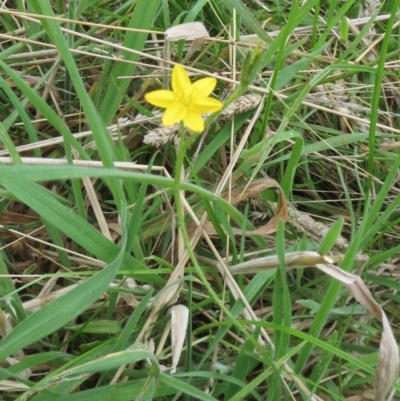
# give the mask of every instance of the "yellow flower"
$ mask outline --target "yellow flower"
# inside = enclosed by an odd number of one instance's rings
[[[221,102],[213,98],[209,97],[216,85],[216,79],[211,77],[204,78],[197,81],[192,84],[184,68],[180,65],[175,65],[172,74],[172,91],[168,90],[159,90],[148,93],[144,96],[147,102],[158,107],[166,108],[165,112],[162,118],[163,125],[170,126],[181,121],[190,129],[195,132],[202,132],[204,129],[204,121],[200,114],[214,112],[221,110],[223,106]]]

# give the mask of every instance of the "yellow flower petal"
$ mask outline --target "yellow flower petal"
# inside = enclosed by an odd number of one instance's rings
[[[193,89],[197,91],[196,94],[200,97],[208,97],[213,91],[215,87],[217,82],[215,78],[209,77],[205,78],[200,79],[192,84]]]
[[[201,115],[190,110],[188,110],[184,119],[183,120],[184,124],[190,129],[195,132],[200,132],[204,131],[205,126],[202,118]]]
[[[215,112],[221,110],[223,106],[223,104],[219,101],[210,97],[205,97],[201,98],[196,98],[192,103],[190,107],[190,109],[194,112],[198,113],[202,113]]]
[[[166,126],[169,126],[174,124],[184,119],[187,113],[187,109],[186,108],[181,102],[177,101],[176,101],[168,106],[164,114],[162,119],[162,123]]]
[[[170,103],[176,101],[176,97],[174,93],[174,92],[167,90],[156,90],[158,91],[153,91],[146,94],[145,98],[147,102],[158,107],[166,108],[172,104]]]
[[[172,88],[176,95],[180,97],[187,96],[191,91],[192,85],[188,76],[183,66],[179,65],[175,65],[173,69],[172,76]]]
[[[197,132],[202,132],[205,125],[201,114],[218,111],[222,109],[223,105],[220,101],[209,97],[216,85],[216,79],[211,77],[201,79],[192,84],[183,66],[178,64],[174,66],[172,74],[172,91],[166,90],[153,91],[145,95],[145,99],[152,104],[166,109],[162,119],[163,125],[170,126],[181,121],[191,130]]]

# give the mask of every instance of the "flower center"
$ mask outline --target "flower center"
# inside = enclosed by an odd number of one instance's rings
[[[194,88],[190,88],[190,90],[186,91],[184,95],[180,97],[179,101],[180,100],[186,107],[189,107],[193,102],[196,96],[196,91],[198,91]]]

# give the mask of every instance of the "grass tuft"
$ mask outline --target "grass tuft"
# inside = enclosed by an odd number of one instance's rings
[[[231,400],[318,400],[374,399],[379,401],[400,399],[398,380],[398,268],[400,209],[399,165],[400,121],[398,0],[380,2],[371,0],[271,2],[236,0],[178,2],[174,0],[99,2],[30,1],[4,2],[0,10],[0,330],[0,387],[3,400]],[[225,104],[221,112],[203,116],[207,127],[202,134],[193,134],[180,123],[166,127],[161,124],[162,111],[151,107],[143,98],[147,92],[169,88],[173,65],[183,64],[192,82],[214,76],[218,84],[211,95]]]

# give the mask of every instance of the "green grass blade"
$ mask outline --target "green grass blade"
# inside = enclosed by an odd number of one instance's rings
[[[26,313],[24,309],[20,298],[15,292],[14,284],[9,276],[8,278],[9,272],[6,265],[7,258],[3,250],[0,253],[0,275],[3,277],[0,277],[0,298],[6,298],[6,297],[12,308],[10,308],[10,312],[14,312],[12,314],[16,320],[22,320],[26,318]]]
[[[375,158],[376,138],[376,131],[378,119],[378,110],[381,97],[381,93],[386,61],[386,57],[390,40],[392,36],[392,31],[393,25],[398,15],[398,11],[400,7],[400,0],[396,0],[393,2],[391,15],[387,23],[385,35],[379,53],[379,57],[375,75],[375,81],[373,86],[374,90],[371,103],[369,138],[368,149],[369,149],[368,162],[368,166],[367,170],[369,174],[367,181],[367,192],[371,192],[372,180],[372,176],[374,176],[376,170],[374,156]]]
[[[119,77],[132,75],[136,67],[134,63],[139,59],[139,55],[126,51],[122,53],[122,57],[130,63],[125,63],[121,62],[117,64],[110,75],[109,82],[100,107],[102,118],[106,125],[110,124],[116,113],[130,83],[129,80],[120,80]],[[154,18],[159,5],[158,1],[137,0],[128,27],[131,28],[146,30],[151,28],[153,23]],[[128,32],[124,36],[123,46],[138,51],[142,51],[147,37],[147,33]]]
[[[2,89],[6,94],[10,100],[15,109],[6,119],[3,123],[6,131],[14,124],[15,120],[19,117],[23,123],[25,130],[26,128],[31,143],[34,143],[38,141],[37,133],[30,119],[25,110],[26,105],[28,101],[27,98],[21,101],[11,89],[3,77],[0,77],[0,85]],[[15,157],[16,150],[12,148],[8,145],[6,147],[10,155],[15,162]],[[40,149],[34,149],[34,153],[36,157],[40,157],[41,153]]]
[[[303,138],[299,137],[295,139],[295,143],[292,149],[289,160],[287,164],[283,178],[282,177],[281,187],[286,197],[286,198],[290,198],[293,182],[301,155],[304,144]]]
[[[178,379],[179,375],[172,376],[162,373],[160,379],[162,382],[170,387],[174,388],[176,392],[181,392],[195,398],[196,400],[203,401],[218,401],[213,397],[185,382]]]
[[[21,158],[9,136],[6,130],[4,125],[0,122],[0,142],[2,142],[5,146],[9,153],[12,159],[15,164],[19,164],[22,163]]]
[[[126,345],[128,341],[129,337],[135,329],[141,316],[144,312],[147,307],[153,293],[153,291],[149,291],[143,298],[138,306],[136,306],[134,311],[129,318],[124,327],[122,331],[119,335],[115,345],[114,351],[116,352],[123,349]]]
[[[255,360],[252,356],[254,351],[254,345],[251,341],[246,340],[241,349],[237,358],[234,369],[232,373],[231,377],[235,378],[245,383],[246,378],[249,373],[259,362]],[[234,383],[230,383],[228,387],[224,393],[224,399],[228,401],[240,390],[240,386]],[[257,338],[259,334],[259,330],[256,330],[253,332],[254,338]]]
[[[278,325],[282,325],[290,327],[291,320],[290,305],[290,296],[288,304],[288,292],[286,280],[285,251],[284,223],[283,220],[279,221],[276,244],[276,248],[280,266],[277,270],[274,283],[273,304],[273,315],[274,323]],[[276,359],[278,359],[287,352],[287,339],[280,330],[274,333],[274,342],[276,349]]]
[[[121,366],[140,361],[148,358],[156,368],[159,375],[159,368],[157,358],[142,344],[134,344],[133,346],[115,353],[109,354],[81,365],[75,366],[62,372],[59,376],[53,376],[52,381],[62,380],[83,374],[91,374],[96,372],[100,372],[105,370],[117,368]]]
[[[343,226],[344,222],[344,218],[341,218],[334,222],[334,223],[330,228],[328,232],[325,235],[319,246],[318,253],[321,255],[326,255],[331,249],[335,244],[341,233]]]

